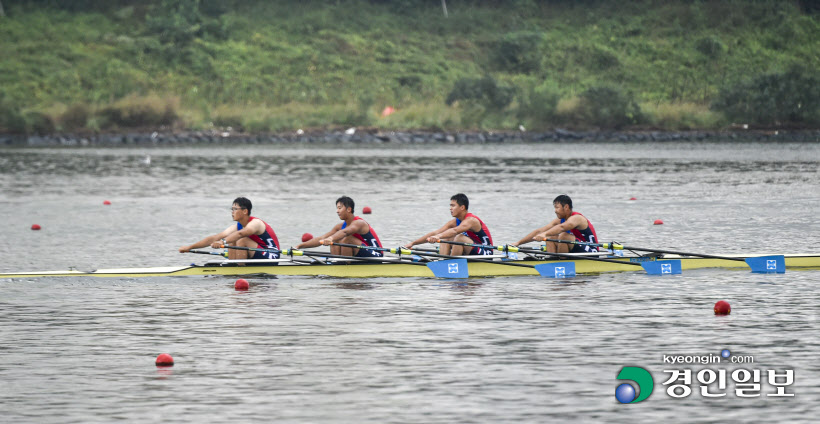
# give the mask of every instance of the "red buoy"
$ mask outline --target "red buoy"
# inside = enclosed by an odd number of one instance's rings
[[[372,211],[370,207],[369,206],[365,206],[362,210],[363,214],[371,214]]]
[[[33,224],[31,227],[31,230],[40,230],[41,228],[41,226],[37,224]]]
[[[249,288],[249,284],[247,280],[243,279],[237,279],[235,283],[235,290],[248,290]]]
[[[632,197],[628,200],[633,201],[637,200],[637,199],[636,197]]]
[[[161,353],[156,359],[156,365],[159,366],[173,366],[174,364],[174,360],[171,355],[165,353]]]
[[[312,234],[308,233],[304,233],[301,238],[302,242],[306,242],[312,239],[313,238]]]
[[[104,200],[103,204],[106,205],[111,205],[111,202],[108,200]]]
[[[657,219],[654,221],[654,225],[662,225],[664,224],[662,220],[661,219]]]
[[[714,313],[717,315],[729,315],[731,311],[731,307],[729,303],[723,300],[719,300],[714,306]]]

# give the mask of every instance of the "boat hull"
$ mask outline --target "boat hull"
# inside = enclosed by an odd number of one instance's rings
[[[168,276],[192,276],[215,275],[231,276],[261,274],[288,276],[323,276],[348,278],[399,277],[434,277],[432,271],[421,263],[377,263],[357,262],[345,264],[310,264],[287,262],[282,262],[278,265],[238,266],[234,263],[198,265],[174,267],[104,269],[87,272],[73,270],[69,271],[60,271],[0,273],[0,278],[65,277],[133,277]],[[618,262],[593,261],[588,259],[496,262],[492,263],[480,262],[468,262],[468,270],[470,277],[482,277],[539,275],[537,271],[531,267],[512,266],[508,263],[531,265],[552,264],[563,262],[574,262],[577,274],[593,274],[615,272],[643,271],[639,262],[650,258],[609,258]],[[663,260],[680,259],[683,270],[706,268],[724,268],[749,269],[745,262],[723,259],[684,257],[666,255]],[[784,256],[787,269],[820,269],[820,254],[796,254]]]

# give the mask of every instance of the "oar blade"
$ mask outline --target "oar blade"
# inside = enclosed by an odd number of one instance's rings
[[[436,277],[441,278],[469,278],[467,259],[449,259],[447,260],[439,260],[427,263],[427,267],[431,270]]]
[[[571,262],[558,262],[556,263],[552,263],[542,264],[534,266],[535,270],[538,271],[541,276],[551,278],[555,278],[574,277],[576,274],[575,263]]]
[[[745,261],[754,273],[785,273],[786,269],[785,262],[785,257],[782,255],[774,255],[768,256],[746,258]]]
[[[641,262],[641,265],[649,275],[661,275],[682,274],[682,266],[680,260],[659,260],[657,261],[651,261]]]

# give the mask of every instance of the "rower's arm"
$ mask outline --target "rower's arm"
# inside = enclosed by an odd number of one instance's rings
[[[192,249],[200,248],[212,245],[215,242],[224,238],[228,237],[231,233],[236,232],[236,226],[232,225],[219,233],[208,236],[197,242],[187,246],[180,247],[178,252],[182,253],[190,251]]]
[[[315,237],[305,242],[299,244],[294,248],[300,249],[316,247],[321,245],[320,241],[327,238],[332,236],[341,228],[341,224],[337,224],[337,225],[333,227],[330,231],[321,236]]]
[[[470,217],[465,219],[458,225],[445,230],[432,236],[440,240],[443,239],[448,239],[452,238],[461,233],[468,231],[474,231],[479,230],[480,232],[481,224],[474,218]]]
[[[225,237],[225,244],[233,244],[240,239],[254,235],[258,235],[265,231],[265,227],[261,220],[256,219],[252,221],[246,226],[241,230],[234,231]]]
[[[548,225],[538,228],[532,231],[525,236],[514,244],[517,246],[532,242],[534,237],[539,234],[546,231],[551,228],[552,224],[548,224]]]
[[[432,231],[413,241],[403,246],[409,248],[419,244],[423,244],[428,242],[427,239],[431,237],[441,233],[455,226],[455,220],[453,219],[446,224],[442,227],[436,230]]]
[[[575,228],[580,224],[578,216],[572,216],[563,223],[559,223],[544,231],[536,235],[534,238],[538,240],[546,240],[546,239],[559,234],[563,232],[571,230]]]
[[[334,233],[329,237],[325,237],[333,242],[339,241],[350,235],[355,234],[366,234],[368,225],[364,221],[360,220],[357,220],[343,229],[340,229]]]

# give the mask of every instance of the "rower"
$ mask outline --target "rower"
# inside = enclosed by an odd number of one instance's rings
[[[409,249],[416,245],[427,242],[432,243],[437,243],[443,240],[491,246],[493,242],[491,235],[487,227],[480,218],[468,211],[469,201],[465,194],[459,193],[450,198],[450,212],[453,219],[448,221],[444,226],[421,237],[405,245]],[[440,247],[440,254],[457,256],[464,255],[493,255],[492,247],[465,246],[444,243]]]
[[[578,212],[573,212],[571,199],[568,195],[562,194],[555,198],[553,202],[554,210],[557,217],[545,226],[535,229],[518,241],[515,245],[521,245],[534,241],[546,241],[546,247],[546,252],[559,253],[573,253],[598,252],[598,246],[586,244],[585,245],[568,243],[573,242],[598,243],[598,237],[592,224],[585,216]],[[556,239],[566,243],[547,241],[547,239]]]
[[[233,202],[231,209],[232,220],[236,221],[236,225],[231,225],[220,233],[208,236],[193,244],[179,248],[180,254],[194,249],[209,246],[213,248],[221,248],[228,245],[257,249],[273,249],[266,251],[254,251],[235,249],[229,249],[228,259],[276,259],[280,258],[278,238],[270,225],[258,218],[251,216],[252,204],[250,200],[244,197],[238,197]]]
[[[355,204],[352,198],[345,196],[336,199],[336,213],[342,222],[337,224],[326,234],[311,239],[296,246],[296,249],[315,247],[320,245],[331,245],[331,254],[348,256],[367,257],[383,257],[383,252],[373,249],[354,248],[333,245],[333,243],[341,243],[372,247],[383,247],[374,229],[364,220],[354,214]]]

